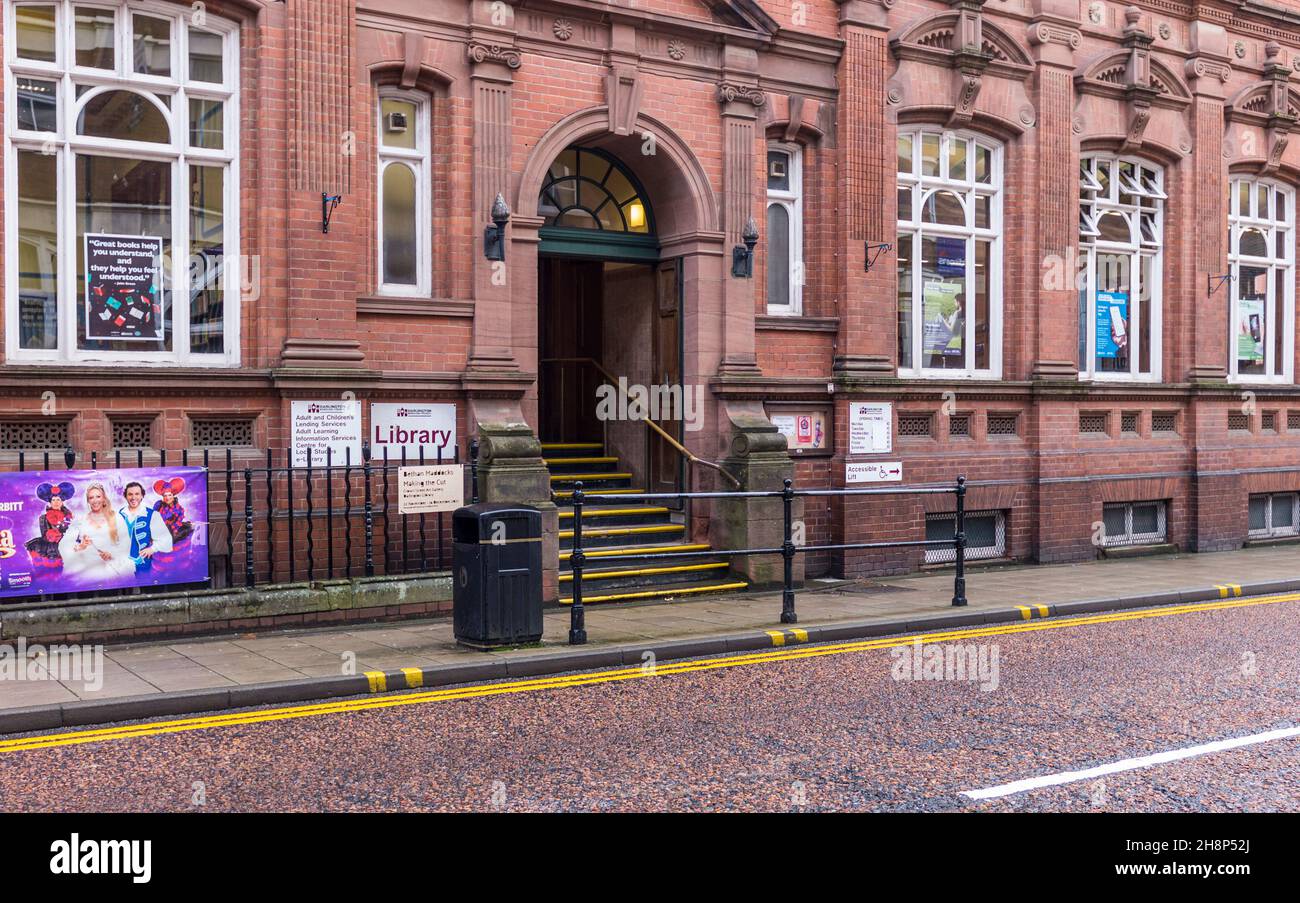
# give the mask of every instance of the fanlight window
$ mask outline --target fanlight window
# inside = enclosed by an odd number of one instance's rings
[[[569,148],[560,154],[552,164],[539,196],[538,211],[545,219],[545,226],[564,227],[622,233],[650,234],[652,230],[649,206],[642,198],[633,179],[618,163],[597,151],[581,148]]]

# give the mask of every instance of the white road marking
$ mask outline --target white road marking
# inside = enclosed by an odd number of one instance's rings
[[[1198,745],[1120,761],[1084,770],[1066,772],[1022,780],[982,789],[963,791],[962,795],[978,800],[996,798],[1036,789],[1087,780],[1126,771],[1140,769],[1212,753],[1278,740],[1300,737],[1300,727],[1293,727]]]

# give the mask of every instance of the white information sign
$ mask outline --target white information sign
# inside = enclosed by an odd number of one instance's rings
[[[870,462],[868,463],[846,463],[846,484],[856,483],[902,482],[903,477],[903,466],[901,462]]]
[[[291,402],[291,443],[293,467],[304,467],[307,463],[307,449],[311,450],[312,467],[325,467],[327,459],[326,450],[330,450],[332,464],[342,466],[347,462],[346,456],[350,450],[352,464],[361,465],[362,414],[360,402],[340,400],[296,401]]]
[[[434,465],[428,466],[402,467],[398,468],[398,506],[400,514],[423,514],[444,511],[454,511],[464,505],[464,478],[462,465]]]
[[[850,418],[850,455],[892,453],[892,402],[850,402],[849,408]]]
[[[388,462],[400,462],[404,450],[408,464],[420,464],[423,450],[423,463],[452,462],[456,455],[456,405],[427,403],[371,403],[370,408],[370,423],[372,458],[381,462],[386,448]]]

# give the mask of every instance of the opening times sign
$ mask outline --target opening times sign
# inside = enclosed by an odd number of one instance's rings
[[[161,267],[164,240],[159,237],[87,233],[84,237],[86,337],[93,340],[139,341],[162,342],[166,336],[162,306]]]

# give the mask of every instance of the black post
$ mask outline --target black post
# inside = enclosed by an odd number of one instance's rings
[[[471,503],[476,505],[479,501],[478,470],[479,442],[475,438],[470,445],[471,496]]]
[[[797,624],[797,619],[793,581],[793,567],[796,551],[793,539],[793,502],[795,497],[791,479],[785,478],[783,485],[783,526],[784,530],[783,555],[783,592],[781,624]]]
[[[225,472],[225,487],[226,491],[225,506],[226,538],[226,586],[233,587],[233,469],[231,448],[227,447],[226,451]]]
[[[64,457],[66,469],[73,469],[76,458],[76,453],[70,446],[65,448],[64,453]]]
[[[364,526],[365,548],[365,576],[374,577],[373,538],[373,515],[371,481],[371,449],[369,443],[365,442],[362,446],[364,485]]]
[[[349,580],[352,575],[352,566],[351,562],[352,550],[351,505],[350,491],[351,467],[350,446],[345,447],[344,490],[345,549],[346,571],[345,575]]]
[[[957,478],[956,496],[955,537],[956,568],[952,606],[961,607],[967,605],[965,571],[965,550],[966,546],[965,523],[965,507],[966,479],[963,475]]]
[[[245,583],[247,588],[252,588],[255,582],[254,569],[253,514],[253,506],[252,502],[253,492],[252,486],[253,478],[251,469],[245,467],[244,474],[245,502],[244,522],[245,534]]]
[[[275,583],[275,568],[276,564],[275,553],[274,495],[273,490],[274,476],[273,449],[266,449],[266,476],[265,480],[266,492],[266,516],[268,571],[268,582]]]
[[[310,583],[314,578],[314,519],[313,496],[313,473],[312,450],[309,446],[306,451],[305,493],[307,526],[307,579]]]
[[[569,634],[569,645],[581,645],[587,643],[587,633],[585,629],[585,614],[582,598],[582,574],[585,555],[582,549],[582,514],[584,494],[582,488],[582,481],[576,482],[572,499],[574,512],[573,523],[573,542],[570,558],[572,574],[572,589],[571,624]]]

